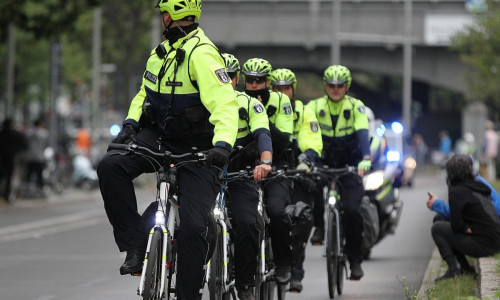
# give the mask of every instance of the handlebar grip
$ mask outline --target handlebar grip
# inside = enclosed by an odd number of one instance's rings
[[[129,149],[129,145],[125,144],[124,144],[113,143],[109,144],[109,149],[112,150],[125,150]]]

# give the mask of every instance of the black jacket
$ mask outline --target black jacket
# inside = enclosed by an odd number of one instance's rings
[[[471,228],[471,235],[480,243],[486,247],[493,250],[500,251],[500,220],[489,196],[491,189],[484,184],[478,181],[470,181],[451,187],[449,191],[450,215],[451,225],[454,231],[464,233],[466,232],[467,228]]]

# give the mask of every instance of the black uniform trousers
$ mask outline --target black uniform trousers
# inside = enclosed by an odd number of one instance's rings
[[[265,196],[267,200],[266,205],[266,209],[268,216],[270,219],[270,230],[271,244],[273,252],[274,261],[277,266],[291,266],[291,262],[292,258],[290,244],[291,246],[291,227],[292,223],[290,218],[285,209],[290,202],[290,185],[287,179],[277,179],[265,183],[263,188]]]
[[[364,194],[364,189],[361,177],[356,174],[352,174],[350,173],[340,178],[340,183],[342,188],[341,193],[341,199],[344,213],[343,216],[343,226],[346,238],[346,253],[350,261],[355,260],[362,261],[362,246],[364,223],[360,210],[361,201]]]
[[[181,221],[179,231],[177,277],[177,299],[184,300],[201,299],[200,291],[203,287],[205,274],[204,267],[210,258],[209,253],[208,230],[209,214],[213,209],[219,188],[216,170],[190,164],[186,164],[178,169],[178,193],[180,205],[179,213]],[[135,249],[145,249],[147,241],[147,231],[138,211],[134,188],[132,180],[141,174],[155,171],[153,164],[143,157],[138,155],[123,155],[118,151],[111,151],[104,155],[99,165],[98,171],[100,188],[108,218],[112,226],[116,243],[120,251],[125,251]],[[158,146],[158,134],[152,129],[145,128],[136,135],[137,144],[157,150]],[[175,144],[169,145],[169,141],[164,141],[165,146],[169,148]]]
[[[257,222],[258,206],[259,201],[258,186],[256,182],[252,179],[243,179],[234,181],[228,183],[228,198],[230,205],[230,214],[234,232],[234,249],[235,253],[234,257],[235,261],[235,285],[237,288],[242,287],[251,287],[255,286],[255,275],[257,271],[257,261],[259,253],[259,237],[261,233],[261,229]]]
[[[294,182],[293,188],[293,192],[291,198],[291,203],[295,204],[301,201],[307,204],[314,210],[313,208],[315,204],[313,194],[305,187],[299,182]],[[293,251],[297,251],[296,256],[296,260],[292,267],[292,278],[302,280],[304,276],[305,272],[303,266],[305,259],[305,250],[307,243],[307,239],[296,244],[302,244],[305,246]],[[309,230],[309,234],[306,234],[308,238],[310,234],[310,227]],[[320,217],[323,218],[323,216]]]

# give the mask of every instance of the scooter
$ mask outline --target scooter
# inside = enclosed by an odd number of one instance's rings
[[[84,190],[91,190],[98,187],[98,176],[96,170],[94,169],[90,160],[88,157],[82,154],[76,154],[73,160],[73,172],[72,181],[75,186]]]
[[[403,206],[403,202],[400,199],[399,186],[401,185],[400,180],[402,173],[402,168],[399,161],[391,161],[389,158],[383,170],[376,170],[368,174],[363,177],[363,182],[365,193],[362,200],[361,211],[364,218],[364,234],[362,250],[364,259],[369,259],[372,247],[389,234],[394,234],[400,218]]]

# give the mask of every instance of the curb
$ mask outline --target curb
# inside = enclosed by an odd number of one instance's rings
[[[433,288],[435,279],[447,270],[441,265],[442,259],[438,250],[436,246],[433,251],[431,258],[429,262],[425,273],[422,282],[422,284],[417,295],[417,299],[424,299],[429,290]]]
[[[484,257],[478,259],[478,269],[479,277],[480,295],[481,299],[500,299],[495,296],[500,286],[500,278],[497,274],[496,269],[499,263],[494,257]],[[433,288],[435,279],[446,271],[446,266],[442,266],[442,259],[437,248],[435,248],[432,254],[422,281],[422,284],[417,295],[417,299],[427,299],[427,292]]]
[[[481,298],[498,299],[500,298],[494,296],[499,287],[500,283],[500,279],[497,274],[496,270],[498,262],[495,258],[491,257],[485,257],[479,259],[478,267],[479,267],[480,294]]]

